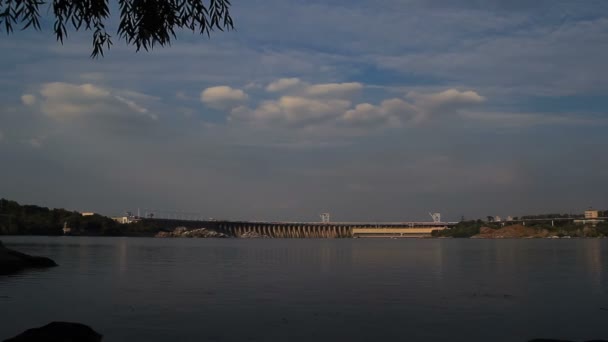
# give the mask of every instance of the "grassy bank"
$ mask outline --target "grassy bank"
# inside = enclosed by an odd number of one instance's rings
[[[554,224],[542,222],[532,223],[527,223],[525,227],[519,225],[518,223],[516,229],[520,231],[517,237],[530,237],[553,236],[564,237],[562,236],[579,237],[608,237],[608,222],[600,223],[594,227],[589,225],[575,224],[572,222],[560,222],[554,222]],[[454,228],[440,231],[434,231],[432,235],[436,237],[468,238],[480,235],[482,229],[484,227],[497,231],[501,230],[506,231],[508,227],[515,226],[515,223],[498,222],[485,222],[481,220],[467,221],[459,222]],[[484,229],[484,234],[481,235],[489,237],[496,235],[500,236],[500,234],[494,234],[490,231]]]

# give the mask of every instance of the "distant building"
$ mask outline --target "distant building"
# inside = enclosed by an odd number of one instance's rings
[[[93,212],[83,212],[82,211],[81,216],[92,216],[96,214]]]
[[[597,210],[593,210],[589,209],[584,212],[584,215],[585,219],[597,219],[599,216],[599,211]]]
[[[499,216],[495,216],[494,218],[494,222],[501,222],[502,220],[503,219]]]
[[[111,219],[121,224],[127,224],[139,221],[140,219],[139,217],[133,216],[131,212],[127,212],[126,215],[127,216],[111,217]]]
[[[589,209],[584,211],[584,219],[577,219],[573,221],[576,224],[581,224],[590,225],[594,227],[599,223],[604,222],[604,220],[597,219],[600,217],[599,212],[598,210]]]

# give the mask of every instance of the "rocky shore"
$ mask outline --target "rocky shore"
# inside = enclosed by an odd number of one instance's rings
[[[173,231],[169,232],[160,232],[155,235],[155,237],[162,238],[170,238],[174,237],[189,238],[228,238],[229,236],[225,234],[212,230],[206,228],[188,229],[185,227],[176,227]]]
[[[171,231],[162,231],[156,234],[155,237],[160,238],[231,238],[232,236],[209,229],[203,228],[189,229],[185,227],[178,227]],[[250,239],[255,238],[271,238],[270,236],[258,233],[254,231],[248,231],[237,237],[240,238],[246,238]]]
[[[44,268],[57,266],[57,264],[51,259],[44,257],[32,256],[6,248],[0,240],[0,275],[14,273],[29,268]]]
[[[271,238],[270,236],[257,233],[253,231],[249,231],[244,233],[239,237],[242,238]]]

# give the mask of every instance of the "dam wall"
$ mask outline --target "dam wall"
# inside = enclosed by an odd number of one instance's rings
[[[371,237],[423,237],[430,236],[432,231],[446,229],[456,224],[455,222],[405,222],[383,223],[359,222],[340,222],[332,223],[310,222],[284,222],[240,221],[221,221],[217,220],[201,221],[189,221],[157,219],[144,219],[148,221],[154,221],[154,224],[163,225],[168,229],[172,229],[178,226],[189,228],[206,228],[235,237],[254,235],[264,236],[274,238],[349,238],[356,237],[360,238]]]

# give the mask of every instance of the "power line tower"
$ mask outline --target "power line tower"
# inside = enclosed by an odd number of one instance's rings
[[[329,223],[330,221],[330,214],[328,213],[323,213],[319,216],[321,217],[321,222],[324,223]]]
[[[434,223],[440,223],[441,221],[441,213],[429,213]]]

